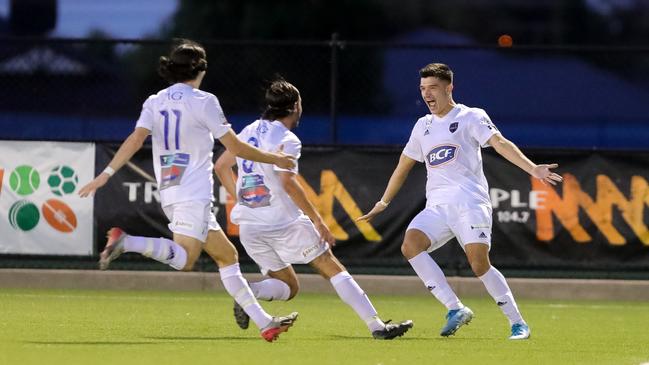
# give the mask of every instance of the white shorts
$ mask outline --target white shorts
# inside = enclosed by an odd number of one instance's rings
[[[270,271],[279,271],[293,264],[307,264],[329,249],[327,242],[322,242],[319,234],[308,217],[302,216],[283,228],[266,230],[261,226],[241,224],[239,228],[240,240],[247,253],[260,267],[262,274],[266,275]]]
[[[416,229],[422,231],[430,239],[431,245],[427,252],[431,252],[441,247],[455,236],[463,249],[466,244],[473,243],[483,243],[490,246],[491,240],[492,218],[492,211],[491,207],[485,204],[456,204],[452,205],[444,204],[426,208],[415,217],[408,226],[407,230]]]
[[[212,230],[216,231],[221,229],[212,211],[212,203],[209,201],[186,201],[164,206],[163,210],[170,222],[168,226],[170,230],[174,233],[180,234],[194,238],[204,243],[207,237],[208,231]]]

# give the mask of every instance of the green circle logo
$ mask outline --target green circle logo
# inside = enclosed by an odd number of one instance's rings
[[[71,167],[63,165],[60,165],[53,168],[47,181],[47,182],[53,194],[60,196],[70,194],[74,192],[78,183],[78,177],[75,171]]]
[[[38,223],[40,219],[40,215],[39,210],[36,205],[26,200],[21,200],[12,205],[9,211],[9,219],[11,226],[15,229],[19,229],[23,231],[28,231],[34,228]]]
[[[16,168],[10,175],[9,184],[11,189],[18,194],[24,196],[31,194],[37,190],[40,184],[40,176],[38,172],[32,167],[27,165],[21,165]]]

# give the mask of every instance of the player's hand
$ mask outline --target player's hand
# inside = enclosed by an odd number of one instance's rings
[[[381,203],[383,202],[379,201],[375,205],[368,213],[356,219],[355,221],[366,221],[368,222],[376,216],[387,208],[387,205]]]
[[[275,159],[274,164],[279,167],[285,169],[289,170],[294,168],[296,165],[295,161],[295,157],[291,155],[283,153],[283,145],[280,145],[277,153],[275,153]]]
[[[532,170],[531,175],[536,178],[542,181],[544,184],[549,183],[553,185],[557,185],[557,182],[562,182],[563,180],[562,176],[558,174],[551,171],[551,169],[554,169],[558,167],[558,164],[544,164],[538,165]]]
[[[108,181],[110,177],[107,173],[102,173],[99,175],[89,183],[82,187],[78,192],[79,196],[84,197],[93,196],[98,189],[105,185]]]
[[[320,222],[315,224],[316,229],[320,235],[322,241],[326,242],[332,247],[336,245],[335,239],[333,235],[327,225],[322,222]]]

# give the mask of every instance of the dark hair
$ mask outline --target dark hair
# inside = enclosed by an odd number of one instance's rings
[[[453,72],[448,65],[440,63],[432,63],[427,65],[419,71],[420,78],[432,77],[436,77],[440,79],[440,80],[444,80],[450,83],[454,82],[453,81]]]
[[[265,94],[265,100],[266,106],[264,111],[262,114],[262,118],[268,120],[274,120],[288,116],[294,111],[294,104],[299,100],[300,96],[299,90],[293,85],[282,78],[278,78],[270,83]]]
[[[207,70],[206,52],[202,46],[196,42],[185,39],[178,39],[172,49],[168,57],[160,56],[159,63],[158,72],[160,76],[170,83],[182,82],[192,80],[197,77],[199,72]]]

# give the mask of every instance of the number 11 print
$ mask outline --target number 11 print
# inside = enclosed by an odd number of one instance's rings
[[[169,112],[166,110],[161,110],[159,114],[162,114],[164,118],[164,135],[165,149],[169,151]],[[172,109],[173,114],[176,116],[175,131],[175,149],[178,150],[180,149],[179,144],[179,134],[181,115],[181,110]]]

